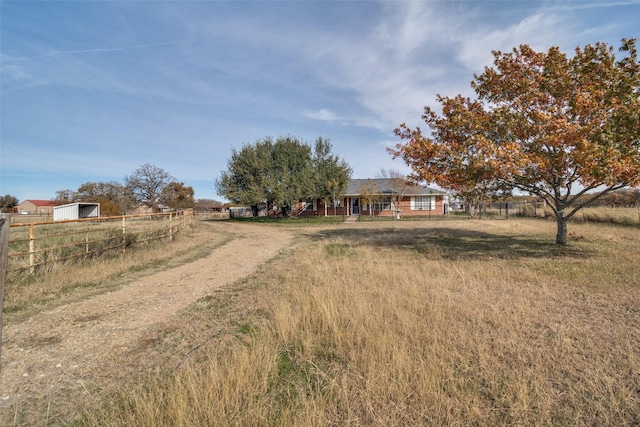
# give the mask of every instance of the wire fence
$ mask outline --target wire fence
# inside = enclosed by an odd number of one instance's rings
[[[124,251],[132,245],[159,239],[172,239],[180,230],[190,226],[194,217],[193,209],[186,209],[177,212],[131,215],[58,221],[50,221],[30,223],[11,223],[6,273],[25,271],[32,273],[45,266],[73,259],[96,257],[110,251]]]

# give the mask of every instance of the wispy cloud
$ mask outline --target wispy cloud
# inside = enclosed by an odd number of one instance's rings
[[[100,47],[84,49],[54,50],[56,49],[49,50],[46,54],[41,55],[18,57],[13,58],[13,61],[26,61],[61,55],[75,55],[99,53],[123,52],[133,50],[152,48],[168,46],[189,42],[189,40],[175,40],[166,42],[132,45],[128,46],[104,47]]]
[[[324,108],[319,110],[313,111],[303,111],[302,114],[304,116],[316,120],[334,122],[340,119],[338,115],[329,109]]]
[[[470,31],[463,37],[459,37],[459,46],[457,57],[469,70],[482,71],[485,66],[491,65],[493,60],[492,51],[508,51],[522,44],[527,44],[538,50],[547,50],[554,41],[556,45],[564,42],[571,31],[572,23],[565,22],[558,16],[554,14],[548,14],[536,13],[535,15],[529,16],[514,24],[499,29],[480,28]]]
[[[623,7],[627,6],[640,5],[640,1],[636,0],[631,0],[629,1],[593,1],[571,2],[558,2],[546,5],[550,8],[556,10],[577,10],[575,11],[593,9],[609,9],[613,7]]]
[[[359,178],[373,174],[391,160],[383,147],[394,144],[393,129],[405,121],[411,126],[425,125],[420,118],[425,104],[437,108],[434,95],[472,94],[468,82],[492,61],[491,49],[507,51],[523,42],[541,50],[556,44],[565,50],[599,40],[633,36],[637,31],[638,1],[516,1],[451,1],[287,2],[84,2],[40,3],[10,2],[3,7],[2,48],[3,144],[45,164],[31,164],[27,158],[7,152],[16,165],[52,176],[64,174],[46,165],[73,164],[72,175],[85,176],[108,174],[117,180],[147,161],[167,169],[178,178],[206,183],[198,191],[210,192],[214,179],[225,166],[230,150],[267,135],[294,134],[310,141],[321,134],[332,139],[337,152],[353,164]],[[2,155],[2,174],[21,172]]]

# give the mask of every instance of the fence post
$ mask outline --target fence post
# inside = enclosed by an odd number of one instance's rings
[[[86,226],[85,231],[85,253],[88,254],[89,252],[89,222],[85,222]]]
[[[5,277],[8,254],[8,248],[10,228],[11,218],[11,214],[7,213],[2,213],[0,216],[0,372],[2,367],[1,362],[2,325],[2,318],[5,282]]]
[[[122,234],[123,238],[122,249],[123,253],[126,252],[126,215],[122,215]]]
[[[172,215],[171,211],[169,215],[169,240],[172,241],[173,233]]]
[[[29,259],[30,273],[34,273],[35,271],[35,238],[34,225],[33,223],[29,225]]]

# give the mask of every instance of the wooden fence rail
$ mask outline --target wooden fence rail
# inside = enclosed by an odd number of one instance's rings
[[[172,239],[178,231],[191,225],[194,215],[192,208],[176,212],[133,215],[31,223],[11,223],[11,234],[7,259],[7,273],[22,271],[34,272],[40,267],[74,258],[95,256],[108,251],[123,250],[132,245],[157,239]]]

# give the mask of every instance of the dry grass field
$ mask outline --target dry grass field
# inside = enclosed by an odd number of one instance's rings
[[[158,364],[156,371],[132,378],[120,391],[90,408],[73,425],[189,426],[194,425],[581,425],[615,426],[640,424],[640,228],[593,224],[570,224],[569,247],[552,245],[555,229],[552,221],[519,219],[365,223],[296,228],[301,243],[292,254],[275,259],[257,273],[193,305],[171,325],[172,339],[200,333],[203,341],[186,354],[178,365]],[[233,313],[232,319],[212,334],[208,326]]]
[[[609,207],[591,207],[583,209],[576,214],[575,221],[580,222],[587,222],[610,223],[635,226],[640,226],[640,206],[635,207],[625,208],[617,207],[613,208]]]
[[[8,274],[4,299],[4,313],[10,320],[14,317],[22,318],[47,307],[60,305],[70,300],[85,298],[89,295],[108,291],[112,287],[124,276],[131,276],[138,272],[165,268],[203,256],[212,248],[221,245],[229,238],[225,235],[220,235],[203,242],[193,238],[193,233],[198,231],[197,228],[174,236],[174,241],[151,241],[141,243],[139,247],[130,247],[125,255],[122,251],[102,254],[99,258],[91,258],[83,260],[76,260],[48,265],[40,270],[40,274],[28,274],[28,271],[17,272]]]

